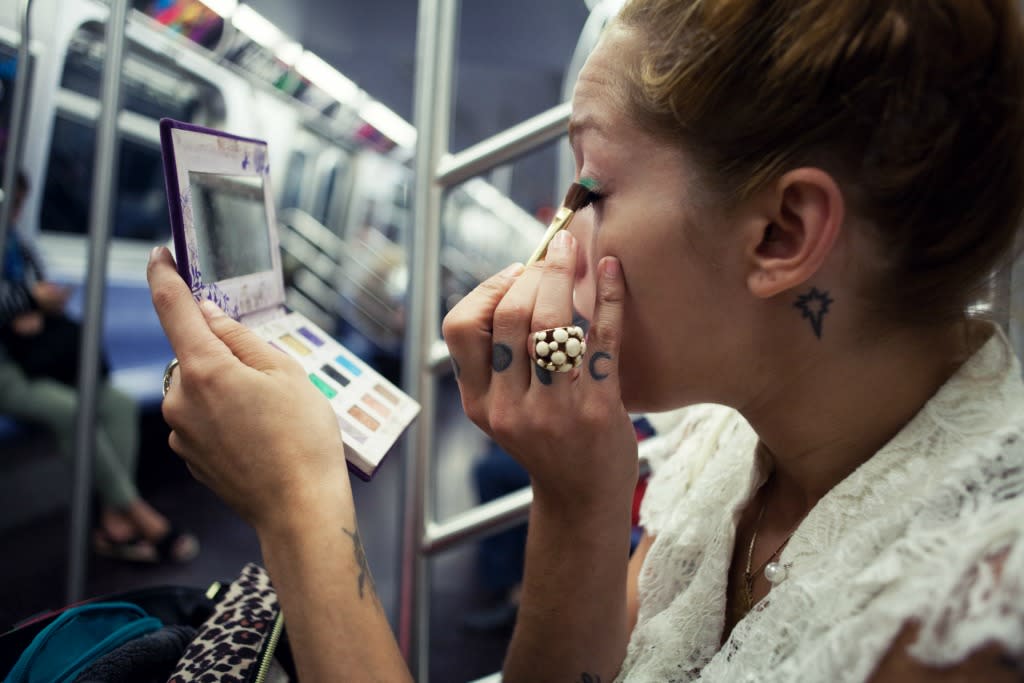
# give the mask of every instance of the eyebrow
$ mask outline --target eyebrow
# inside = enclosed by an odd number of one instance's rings
[[[593,116],[586,115],[584,116],[571,118],[568,124],[568,137],[571,146],[575,148],[576,140],[585,130],[600,130],[601,126]]]

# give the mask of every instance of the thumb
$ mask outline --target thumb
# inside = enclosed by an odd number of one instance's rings
[[[598,265],[598,276],[596,305],[588,335],[587,365],[585,374],[590,381],[602,385],[602,390],[613,392],[618,396],[619,386],[619,353],[621,343],[625,285],[622,275],[620,262],[614,257],[605,257]]]
[[[229,317],[213,301],[205,300],[200,303],[200,308],[211,330],[242,363],[260,371],[266,371],[277,367],[276,355],[269,344],[242,324]]]

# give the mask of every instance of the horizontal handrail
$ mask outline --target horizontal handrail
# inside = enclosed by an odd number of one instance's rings
[[[565,134],[571,114],[571,103],[563,103],[455,154],[448,154],[440,160],[435,181],[443,187],[451,187],[529,152],[543,144]]]
[[[435,554],[458,544],[474,540],[511,527],[527,519],[533,496],[531,487],[526,487],[470,509],[443,522],[427,524],[425,536],[421,541],[420,548],[423,553],[429,555]]]
[[[446,344],[443,339],[435,339],[430,348],[428,359],[428,366],[431,372],[436,375],[444,374],[451,369],[451,354]]]

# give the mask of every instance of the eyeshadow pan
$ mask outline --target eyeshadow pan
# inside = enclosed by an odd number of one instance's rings
[[[353,438],[356,442],[361,444],[366,442],[367,438],[356,426],[341,416],[338,416],[339,425],[344,436]]]
[[[390,391],[381,384],[378,384],[373,388],[387,400],[394,405],[398,405],[399,399]]]
[[[298,329],[298,333],[304,337],[309,341],[316,347],[321,347],[324,343],[322,339],[307,328],[306,327],[302,327]]]
[[[343,387],[347,386],[351,382],[348,378],[333,367],[327,364],[325,364],[320,368],[323,373]]]
[[[290,334],[286,333],[279,338],[279,340],[293,351],[301,356],[306,356],[311,354],[311,350]]]
[[[332,399],[337,396],[337,391],[329,385],[315,373],[308,374],[310,381],[329,399]]]
[[[378,413],[385,418],[389,417],[391,413],[391,410],[385,406],[382,402],[370,394],[365,394],[362,399],[363,403]]]
[[[362,371],[354,362],[344,355],[339,355],[335,358],[335,362],[339,364],[342,368],[347,370],[355,377],[359,377],[362,373]]]
[[[355,405],[349,408],[348,413],[353,417],[361,424],[370,430],[375,431],[379,428],[380,424],[378,421],[358,405]]]

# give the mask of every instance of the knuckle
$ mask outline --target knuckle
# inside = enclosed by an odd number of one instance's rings
[[[442,322],[442,336],[448,342],[456,340],[462,335],[466,327],[466,323],[465,316],[456,308],[449,312],[444,318]]]
[[[572,274],[572,270],[569,257],[565,256],[551,257],[545,258],[544,265],[544,269],[546,273],[560,277],[566,277]]]
[[[621,304],[624,300],[624,290],[620,283],[608,280],[607,278],[603,278],[599,290],[599,295],[602,301],[611,304]]]
[[[155,309],[158,313],[166,310],[173,306],[176,299],[176,295],[169,287],[158,285],[151,290],[151,298]]]
[[[514,301],[516,302],[504,302],[497,307],[494,317],[495,328],[506,329],[519,327],[526,321],[530,319],[532,312],[529,306],[522,302]]]
[[[490,425],[488,420],[487,411],[481,408],[475,401],[471,401],[463,398],[463,410],[469,420],[475,425],[486,432],[490,433]]]

